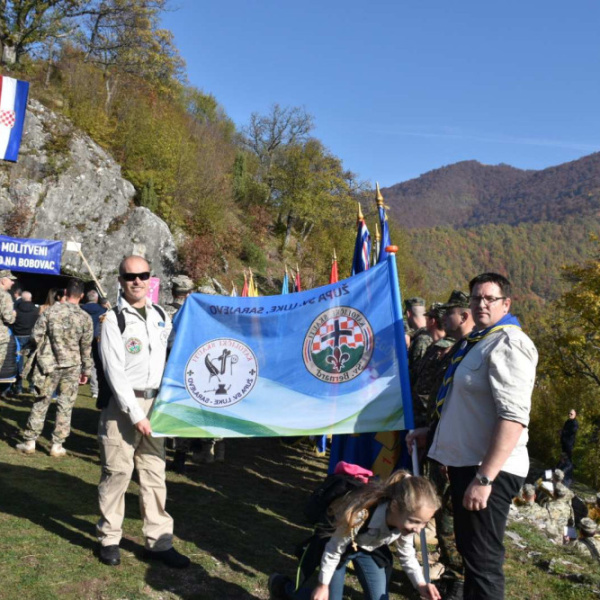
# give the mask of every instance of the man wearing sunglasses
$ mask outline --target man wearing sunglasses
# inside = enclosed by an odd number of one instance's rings
[[[119,280],[122,290],[116,309],[108,311],[101,330],[100,351],[105,375],[112,391],[112,397],[102,412],[99,423],[99,437],[102,466],[102,474],[99,486],[99,502],[101,517],[97,525],[98,538],[101,544],[100,558],[103,563],[114,566],[120,563],[119,544],[122,536],[125,496],[135,465],[138,473],[146,557],[156,559],[173,568],[186,568],[191,561],[172,547],[173,520],[166,510],[165,453],[164,438],[153,438],[149,418],[160,384],[165,366],[168,340],[171,329],[171,321],[163,309],[153,304],[147,296],[150,273],[149,263],[140,256],[128,256],[119,265]]]
[[[524,482],[529,468],[527,449],[529,415],[538,354],[534,344],[522,330],[517,318],[510,314],[511,292],[509,281],[500,274],[484,273],[470,281],[470,306],[475,326],[475,330],[463,339],[447,370],[437,398],[437,409],[440,419],[428,456],[448,468],[457,548],[463,558],[465,571],[464,599],[504,599],[504,553],[503,538],[510,504]]]

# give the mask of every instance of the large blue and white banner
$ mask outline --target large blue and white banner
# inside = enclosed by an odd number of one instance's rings
[[[151,421],[154,434],[188,437],[294,436],[312,434],[386,431],[402,429],[412,425],[412,412],[407,373],[406,356],[394,256],[375,267],[338,283],[290,295],[252,298],[191,294],[175,318],[176,335]]]
[[[8,269],[25,272],[52,274],[60,274],[62,250],[63,242],[50,240],[16,238],[0,235],[0,269]]]

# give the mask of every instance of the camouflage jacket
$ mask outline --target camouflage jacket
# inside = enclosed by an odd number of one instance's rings
[[[424,327],[416,332],[412,338],[411,344],[408,352],[409,372],[411,384],[412,386],[420,369],[420,364],[428,348],[433,342],[433,340]]]
[[[16,317],[12,298],[8,292],[4,290],[0,290],[0,344],[4,344],[8,343],[10,337],[9,328],[8,326],[14,322]]]
[[[518,516],[524,518],[528,520],[542,520],[548,518],[548,514],[547,510],[535,503],[531,504],[526,504],[518,506]]]
[[[561,499],[557,499],[549,502],[546,508],[551,520],[559,529],[569,524],[569,520],[573,517],[572,507],[570,502],[566,502]]]
[[[447,349],[453,346],[455,342],[454,338],[445,337],[433,343],[427,348],[425,353],[419,364],[419,369],[415,376],[415,380],[412,386],[413,408],[415,420],[415,427],[421,427],[429,425],[428,412],[428,400],[435,387],[436,394],[439,387],[443,374],[447,367],[446,361],[442,361]]]
[[[427,403],[427,422],[430,424],[437,420],[436,408],[438,391],[441,386],[442,385],[445,373],[460,345],[459,343],[455,343],[450,347],[443,350],[439,359],[438,369],[436,370],[434,380],[431,384],[431,391]]]
[[[183,305],[177,302],[173,302],[169,304],[164,306],[165,311],[172,320],[174,316],[179,310]]]
[[[82,373],[89,376],[92,364],[91,351],[91,345],[93,337],[93,323],[91,317],[77,305],[67,302],[55,304],[49,308],[39,317],[32,331],[32,341],[38,347],[37,362],[42,372],[47,375],[55,369],[81,365]]]

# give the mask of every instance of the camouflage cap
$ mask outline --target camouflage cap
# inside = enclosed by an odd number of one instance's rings
[[[597,529],[597,525],[595,521],[588,517],[586,517],[581,519],[579,527],[582,533],[589,535],[594,535]]]
[[[567,495],[568,491],[567,487],[563,484],[559,482],[555,484],[554,488],[556,497],[559,498],[563,498]]]
[[[13,275],[11,271],[7,269],[2,269],[4,270],[0,270],[0,279],[4,278],[8,278],[12,280],[17,280],[16,276]]]
[[[563,481],[565,476],[564,472],[560,469],[555,469],[553,473],[552,479],[557,482],[561,482]]]
[[[465,308],[469,308],[469,295],[460,290],[453,290],[448,300],[444,305],[445,309],[455,308],[456,307]]]
[[[427,317],[436,318],[441,318],[446,311],[446,307],[443,303],[435,302],[430,305],[429,310],[425,313]]]
[[[535,495],[535,486],[532,484],[525,484],[523,487],[523,495],[526,496],[530,497],[534,495]]]
[[[184,275],[178,275],[173,278],[172,283],[172,289],[174,293],[182,294],[192,292],[194,288],[194,284],[192,280],[188,277]]]
[[[423,306],[423,308],[426,304],[425,299],[424,299],[420,297],[415,297],[407,299],[404,301],[405,310],[412,310],[412,308],[418,306]]]

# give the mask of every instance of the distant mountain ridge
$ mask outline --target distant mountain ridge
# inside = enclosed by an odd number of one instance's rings
[[[441,226],[470,227],[488,224],[502,224],[517,225],[521,223],[561,222],[571,216],[600,216],[600,151],[580,159],[538,171],[517,169],[508,165],[484,165],[476,161],[463,161],[428,172],[418,178],[381,189],[392,218],[401,226],[412,229]]]

